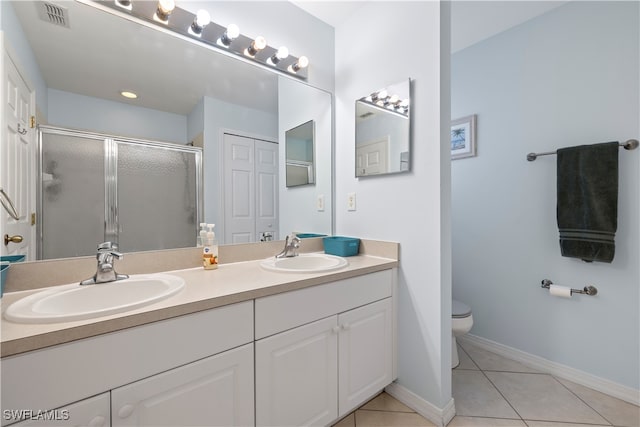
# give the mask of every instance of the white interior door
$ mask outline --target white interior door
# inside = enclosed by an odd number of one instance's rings
[[[2,242],[2,254],[25,254],[29,260],[35,260],[35,227],[32,220],[35,204],[35,152],[36,130],[30,126],[32,117],[35,112],[35,93],[30,89],[7,52],[3,48],[3,83],[2,90],[3,110],[1,166],[2,170],[0,186],[10,199],[19,218],[15,220],[4,208],[0,208],[1,214],[2,236],[14,237],[13,241],[6,245]],[[17,235],[23,239],[20,243]],[[5,198],[4,203],[9,204]]]
[[[278,144],[268,142],[255,139],[256,177],[256,242],[269,232],[273,240],[278,240],[278,160]]]
[[[278,223],[278,144],[230,134],[224,134],[223,149],[224,167],[224,243],[245,243],[259,241],[262,233],[271,232],[272,238],[277,239]]]
[[[358,144],[356,150],[358,175],[366,175],[379,174],[388,172],[389,154],[389,142],[388,137],[385,139],[362,144]]]

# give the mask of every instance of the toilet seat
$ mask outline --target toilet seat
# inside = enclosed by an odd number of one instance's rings
[[[452,318],[457,319],[465,318],[471,316],[472,312],[471,313],[471,308],[467,305],[461,302],[456,300],[452,300]]]

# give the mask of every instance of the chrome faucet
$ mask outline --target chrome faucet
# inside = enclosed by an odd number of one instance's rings
[[[92,277],[82,281],[79,285],[84,285],[105,283],[126,279],[130,276],[123,274],[118,274],[114,269],[114,258],[119,259],[123,258],[123,254],[116,251],[118,247],[111,242],[105,242],[98,245],[96,259],[97,257],[97,269],[96,274]]]
[[[292,237],[286,236],[284,249],[274,257],[278,258],[293,257],[298,256],[298,250],[300,246],[300,239],[296,236],[292,234]]]

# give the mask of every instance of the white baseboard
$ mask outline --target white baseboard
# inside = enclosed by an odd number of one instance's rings
[[[444,427],[452,420],[455,415],[455,407],[453,398],[444,408],[439,408],[402,386],[394,382],[385,388],[386,392],[430,421],[440,427]]]
[[[640,390],[635,389],[585,372],[562,364],[551,361],[481,337],[470,334],[466,334],[457,338],[463,342],[467,341],[484,349],[511,359],[533,368],[573,382],[636,405],[640,405]]]

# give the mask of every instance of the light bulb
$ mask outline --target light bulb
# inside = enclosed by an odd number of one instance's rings
[[[199,36],[201,35],[204,28],[211,22],[210,15],[206,10],[202,9],[198,11],[190,28],[191,32]]]
[[[262,36],[258,36],[251,42],[250,46],[246,49],[245,54],[252,57],[256,55],[259,51],[265,48],[267,44],[266,39]]]
[[[222,36],[220,40],[223,45],[228,47],[231,43],[232,41],[238,37],[240,33],[239,31],[239,27],[235,24],[229,24],[225,32]]]
[[[156,14],[159,19],[163,21],[167,21],[170,14],[175,8],[175,0],[159,0],[157,9]]]
[[[270,60],[272,64],[276,64],[289,56],[289,52],[287,47],[286,46],[282,46],[280,47],[279,47],[275,54],[271,56]]]
[[[305,68],[309,65],[309,61],[307,57],[305,56],[301,56],[298,60],[297,62],[290,66],[291,71],[296,72],[297,72],[301,69]]]

